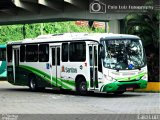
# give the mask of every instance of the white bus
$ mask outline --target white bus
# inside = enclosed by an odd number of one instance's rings
[[[67,89],[79,92],[80,94],[85,93],[88,91],[96,91],[110,93],[121,94],[128,90],[132,90],[140,88],[146,88],[147,84],[147,69],[146,58],[142,43],[139,37],[132,35],[113,34],[101,33],[63,33],[65,34],[47,35],[43,35],[38,37],[34,39],[25,40],[16,42],[11,42],[7,44],[7,68],[8,80],[11,84],[18,85],[28,86],[33,91],[46,88],[46,87]]]

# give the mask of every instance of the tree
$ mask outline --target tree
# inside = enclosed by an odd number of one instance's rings
[[[146,10],[148,11],[136,13],[132,13],[128,14],[125,18],[125,32],[128,34],[133,34],[137,35],[142,39],[145,49],[147,56],[148,65],[149,77],[149,81],[159,81],[159,49],[160,37],[159,39],[160,33],[159,28],[160,20],[159,15],[160,17],[160,12],[157,10]],[[153,1],[151,0],[145,4],[149,5],[153,5]]]
[[[126,33],[138,35],[142,40],[145,46],[150,45],[152,44],[154,48],[158,49],[159,45],[159,40],[160,42],[159,37],[160,36],[159,29],[159,23],[160,25],[159,20],[160,20],[159,17],[160,14],[158,10],[147,10],[146,12],[132,13],[128,14],[125,19],[125,23]],[[148,4],[153,5],[153,1],[150,1],[145,4]]]

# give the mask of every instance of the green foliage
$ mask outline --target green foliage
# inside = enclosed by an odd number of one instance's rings
[[[0,29],[0,43],[6,43],[6,41],[9,41],[15,39],[16,40],[24,38],[23,37],[23,35],[22,34],[18,34],[22,32],[22,30],[21,25],[15,26],[17,25],[13,25],[11,26],[1,26]]]
[[[17,25],[12,25],[0,26],[0,43],[5,43],[9,41],[23,40],[25,36],[25,38],[34,38],[40,35],[41,33],[46,34],[55,34],[59,33],[74,32],[105,32],[105,30],[103,29],[97,29],[93,30],[88,27],[80,26],[75,25],[75,22],[55,22],[53,23],[37,23],[33,24]]]
[[[155,82],[159,81],[159,52],[160,34],[159,30],[160,18],[160,12],[156,10],[147,10],[146,12],[132,13],[128,14],[125,19],[125,29],[127,34],[133,34],[137,35],[142,39],[145,49],[147,57],[148,71],[148,73],[149,81],[153,82],[157,81]],[[146,2],[146,5],[153,5],[153,0],[148,0],[150,1]]]
[[[159,31],[160,17],[159,19],[160,12],[157,10],[148,10],[144,12],[134,13],[132,13],[128,14],[125,18],[125,25],[126,33],[129,34],[133,34],[138,35],[142,39],[145,46],[148,46],[152,44],[155,48],[158,48],[159,46],[160,40],[159,42],[159,38],[160,32]],[[146,3],[146,5],[150,5],[153,6],[153,0],[148,0]]]

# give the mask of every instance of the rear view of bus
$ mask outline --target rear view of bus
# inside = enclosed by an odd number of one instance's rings
[[[131,35],[112,35],[114,36],[110,36],[102,38],[100,42],[103,46],[101,50],[101,56],[103,72],[103,79],[106,83],[102,85],[100,90],[103,92],[109,92],[114,93],[121,94],[126,91],[133,90],[139,88],[146,88],[147,84],[148,77],[147,76],[147,69],[146,58],[142,43],[139,37]]]
[[[6,45],[0,45],[0,79],[2,79],[6,78],[6,73],[7,75],[6,70]]]

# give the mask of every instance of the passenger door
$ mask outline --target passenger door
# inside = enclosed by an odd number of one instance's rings
[[[98,53],[97,55],[98,51],[98,46],[93,44],[91,45],[89,45],[89,56],[90,70],[90,85],[91,89],[94,88],[92,89],[98,88]]]
[[[61,87],[61,80],[59,79],[60,77],[60,71],[61,73],[60,64],[60,46],[52,46],[50,49],[51,53],[51,57],[49,58],[51,58],[50,63],[51,61],[50,65],[51,63],[51,82],[53,83],[50,83],[56,87]]]
[[[19,68],[19,49],[17,48],[13,48],[13,72],[14,76],[13,74],[14,78],[14,84],[18,79],[18,77],[19,75],[18,76],[19,72],[18,73],[19,69],[18,66]]]

